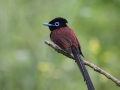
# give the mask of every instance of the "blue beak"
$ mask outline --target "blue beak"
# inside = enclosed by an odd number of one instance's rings
[[[54,26],[51,24],[47,23],[43,23],[43,25],[48,26]]]

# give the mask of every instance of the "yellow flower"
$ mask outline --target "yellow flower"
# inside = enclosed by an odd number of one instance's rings
[[[40,62],[37,67],[38,69],[39,70],[43,72],[51,71],[50,70],[50,66],[48,62]]]
[[[95,39],[91,39],[89,42],[89,50],[94,54],[98,54],[100,50],[100,44],[98,39],[94,38]]]

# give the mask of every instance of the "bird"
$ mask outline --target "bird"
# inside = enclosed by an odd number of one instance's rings
[[[48,26],[51,32],[50,35],[50,39],[57,45],[69,54],[73,54],[75,61],[77,64],[81,72],[85,82],[87,86],[88,90],[95,90],[94,86],[91,80],[87,70],[83,62],[82,57],[82,56],[84,57],[83,53],[82,53],[80,44],[74,32],[71,28],[69,28],[67,24],[68,22],[65,18],[59,17],[57,17],[51,20],[51,21],[47,23],[43,23],[43,25]]]

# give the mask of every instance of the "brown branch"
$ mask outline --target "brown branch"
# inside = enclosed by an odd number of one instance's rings
[[[90,67],[95,71],[99,73],[104,75],[105,76],[109,79],[113,81],[115,84],[116,82],[116,86],[117,84],[120,88],[120,80],[117,79],[108,73],[103,70],[97,66],[87,61],[83,60],[84,64]],[[63,54],[63,55],[68,57],[72,59],[74,59],[73,55],[71,55],[67,53],[55,44],[51,42],[47,41],[45,41],[45,44],[49,45],[51,47],[57,51],[59,53]]]

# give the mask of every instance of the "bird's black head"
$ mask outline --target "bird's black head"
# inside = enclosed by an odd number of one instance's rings
[[[52,31],[59,28],[64,27],[68,26],[67,25],[66,23],[68,23],[66,19],[59,17],[56,18],[52,20],[48,23],[44,23],[43,25],[48,26],[50,30],[51,31]]]

